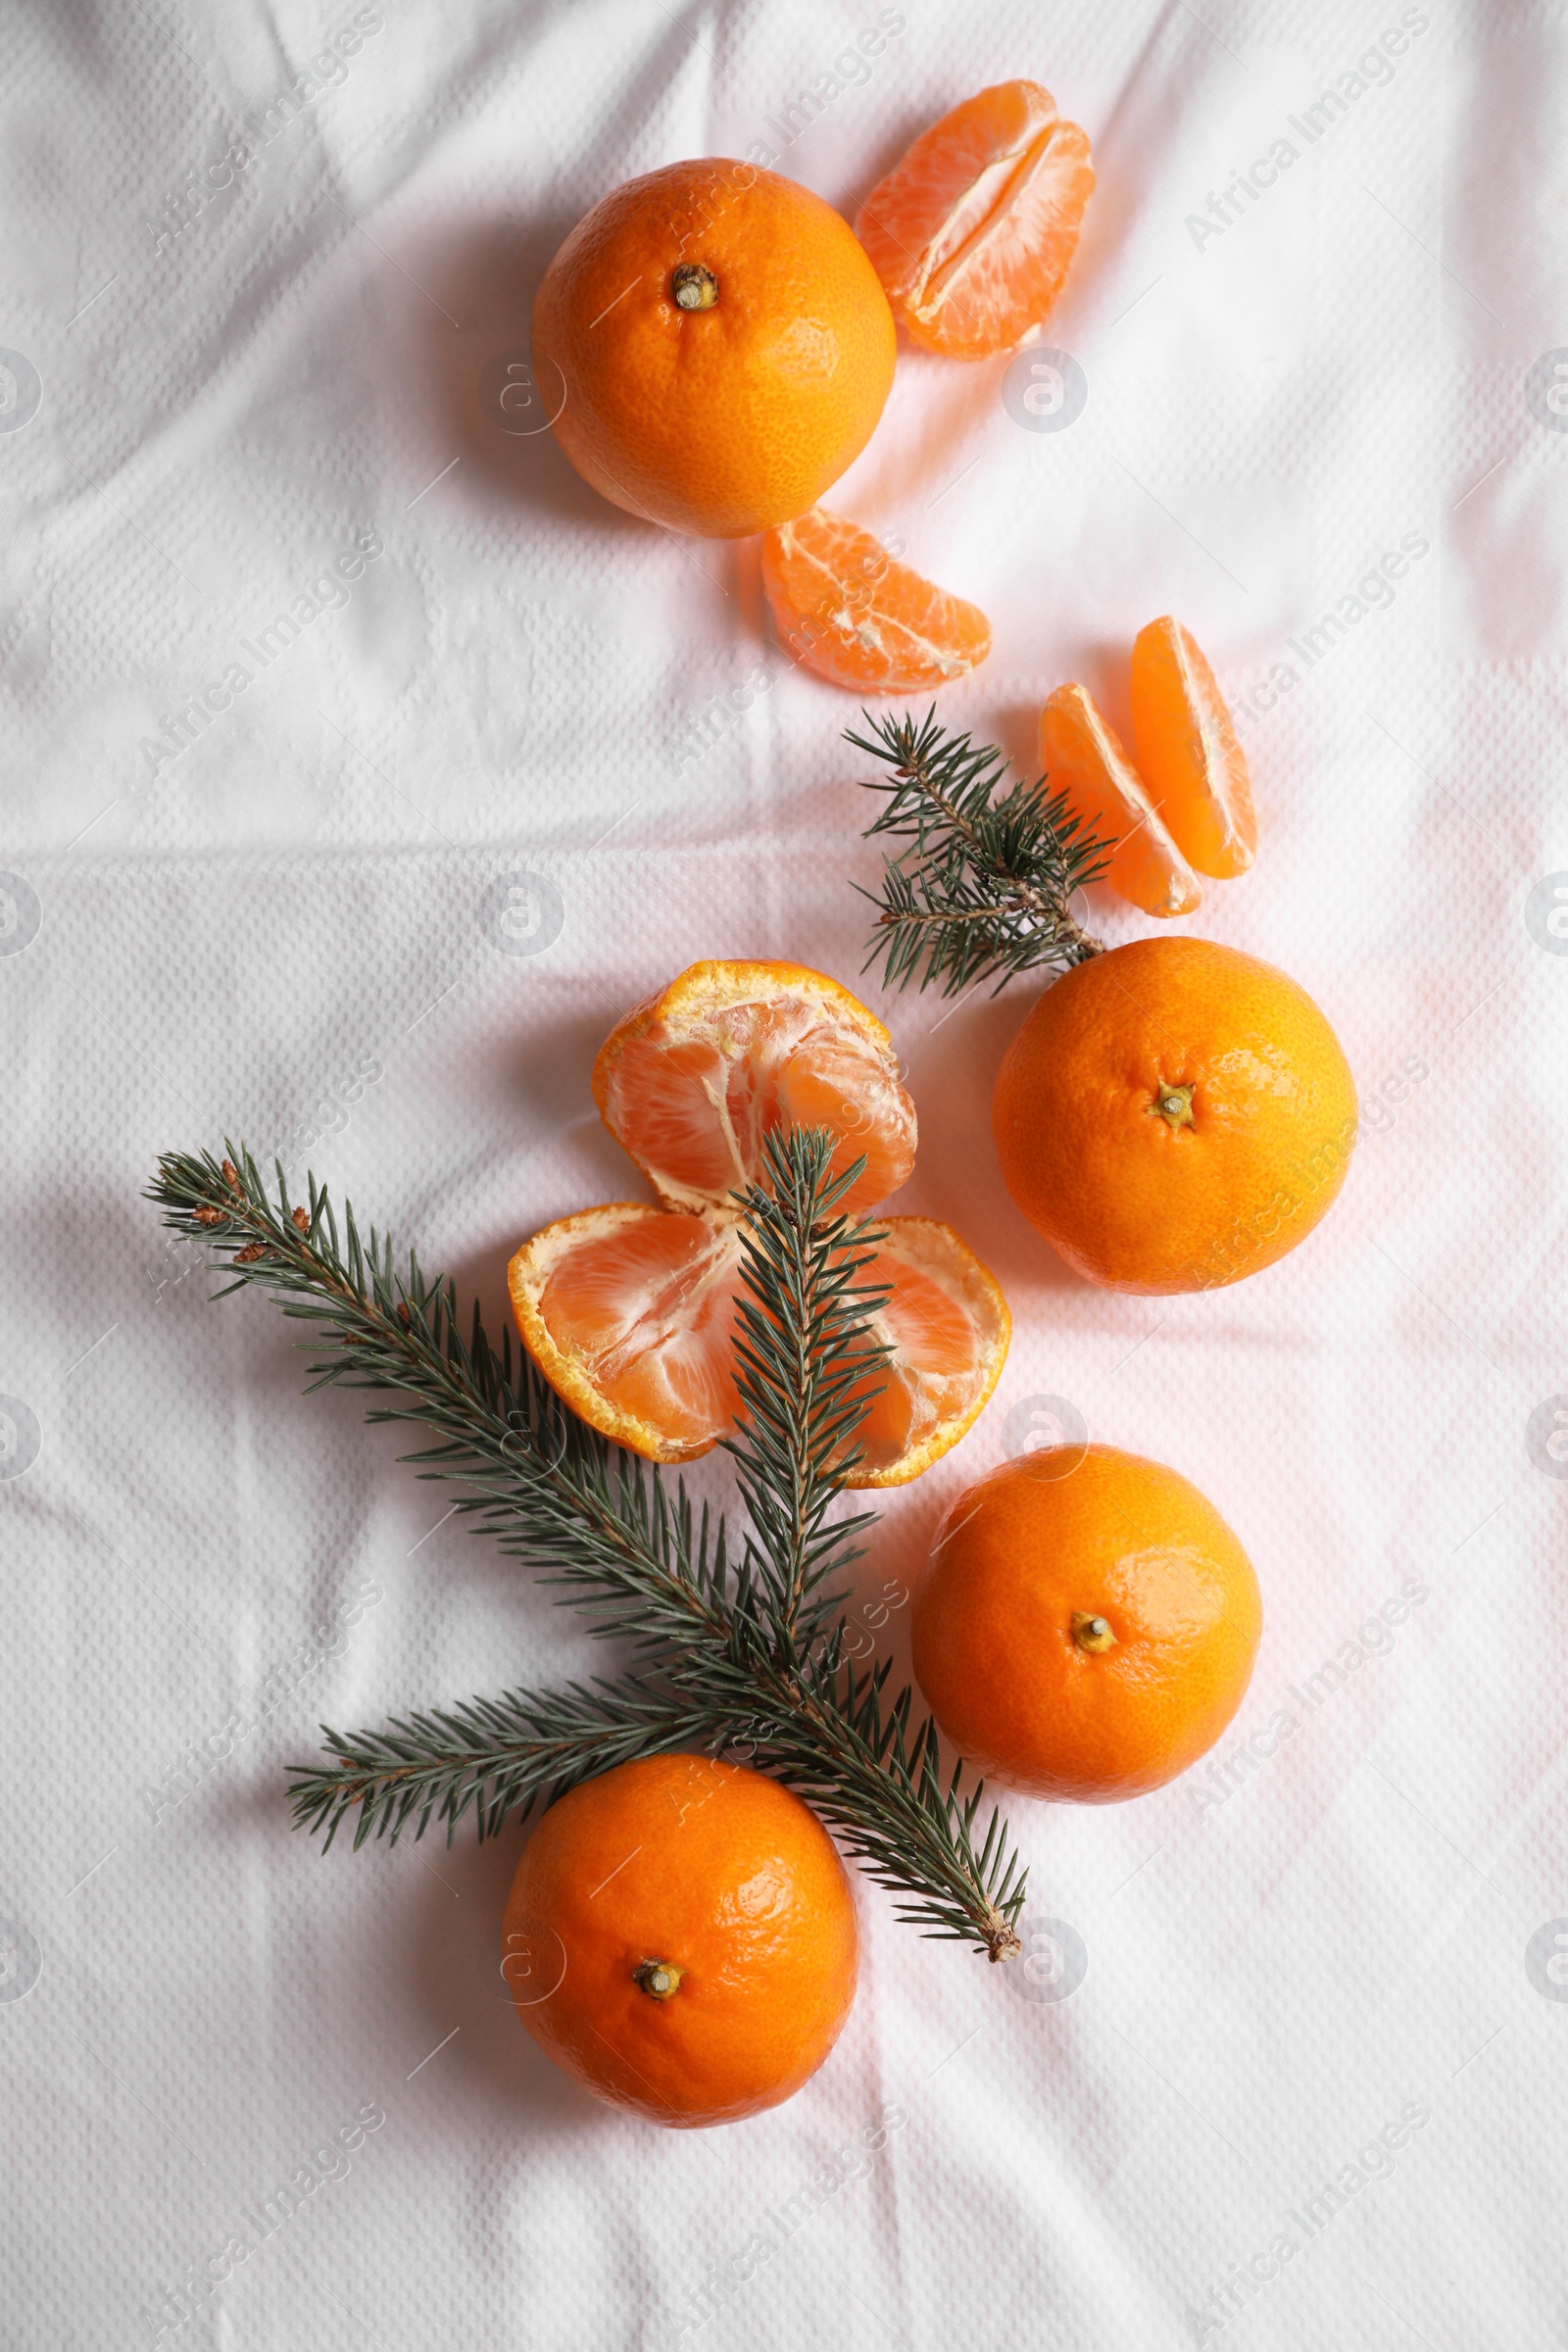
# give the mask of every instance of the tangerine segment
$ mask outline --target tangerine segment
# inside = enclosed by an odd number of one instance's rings
[[[1043,708],[1040,725],[1040,759],[1052,786],[1066,790],[1072,811],[1094,832],[1117,845],[1104,876],[1120,895],[1152,915],[1170,917],[1191,911],[1200,900],[1200,883],[1170,835],[1113,729],[1081,684],[1069,683],[1055,689]]]
[[[1218,879],[1248,871],[1255,853],[1256,825],[1247,761],[1212,670],[1193,637],[1170,615],[1150,622],[1136,637],[1131,660],[1131,701],[1138,766],[1172,837],[1193,867]]]
[[[550,2058],[598,2096],[667,2127],[705,2127],[756,2114],[791,2096],[825,2060],[853,2007],[859,1952],[854,1895],[831,1838],[802,1800],[763,1773],[694,1753],[641,1757],[578,1785],[547,1811],[522,1853],[506,1910],[503,1970],[524,2028]]]
[[[509,1289],[520,1336],[544,1376],[580,1417],[616,1443],[654,1461],[682,1462],[706,1453],[733,1425],[736,1402],[730,1340],[742,1263],[735,1218],[659,1209],[642,1202],[597,1206],[555,1222],[527,1241],[509,1263]]]
[[[914,1107],[901,1082],[889,1031],[848,990],[823,974],[787,962],[708,961],[696,964],[622,1019],[600,1052],[593,1073],[594,1096],[606,1125],[670,1206],[688,1209],[722,1206],[736,1188],[760,1179],[764,1137],[780,1126],[825,1126],[840,1135],[831,1166],[838,1174],[863,1154],[867,1165],[841,1206],[859,1207],[886,1197],[906,1179],[913,1165],[916,1133]]]
[[[1068,271],[1095,178],[1087,136],[1079,126],[1058,117],[1051,94],[1035,82],[1019,80],[993,86],[961,104],[921,135],[866,199],[855,223],[898,318],[916,341],[948,356],[979,360],[1010,347],[1047,315]]]
[[[578,472],[611,502],[667,528],[719,538],[754,534],[805,510],[841,475],[870,438],[892,386],[897,339],[889,306],[866,256],[845,220],[811,191],[753,164],[711,158],[669,165],[614,188],[572,230],[550,264],[532,308],[532,353],[557,440]]]
[[[619,1202],[567,1217],[536,1234],[510,1261],[509,1285],[520,1335],[546,1378],[584,1420],[629,1449],[663,1463],[693,1460],[733,1431],[737,1408],[732,1341],[742,1265],[740,1221],[730,1212],[666,1210]],[[890,1294],[872,1328],[893,1349],[885,1375],[865,1386],[874,1402],[855,1442],[864,1458],[847,1483],[856,1487],[897,1485],[916,1477],[964,1434],[991,1395],[1005,1357],[1011,1323],[1000,1288],[950,1227],[918,1218],[891,1220],[857,1281]]]
[[[986,658],[991,646],[991,625],[979,608],[930,583],[908,566],[893,559],[870,533],[819,506],[764,535],[761,554],[762,579],[780,640],[795,659],[831,682],[862,692],[906,693],[936,688],[965,674]]]
[[[863,1462],[847,1484],[856,1488],[881,1488],[908,1483],[946,1453],[972,1426],[992,1395],[1005,1360],[1011,1332],[1010,1314],[999,1284],[949,1225],[933,1219],[903,1217],[884,1220],[885,1237],[858,1281],[891,1291],[873,1328],[892,1349],[886,1378],[856,1437]]]

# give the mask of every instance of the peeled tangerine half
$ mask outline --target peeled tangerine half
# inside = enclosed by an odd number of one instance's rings
[[[986,658],[991,646],[991,625],[978,607],[933,585],[908,566],[893,559],[871,533],[819,507],[764,535],[761,554],[762,579],[780,640],[795,659],[829,681],[862,692],[907,693],[937,688],[965,674]]]
[[[1088,137],[1077,124],[1059,119],[1052,94],[1033,81],[1016,80],[987,88],[952,111],[918,138],[864,201],[855,227],[880,278],[896,318],[917,342],[949,356],[977,360],[1009,348],[1045,317],[1059,291],[1075,252],[1086,207],[1095,183]]]
[[[1250,869],[1255,853],[1256,827],[1247,761],[1213,672],[1191,634],[1168,614],[1150,623],[1136,637],[1131,660],[1131,705],[1138,770],[1166,827],[1192,867],[1216,878],[1233,877]]]
[[[1053,789],[1065,790],[1071,809],[1102,840],[1116,844],[1104,877],[1117,893],[1152,915],[1169,917],[1189,912],[1200,903],[1200,886],[1107,720],[1083,686],[1072,682],[1055,689],[1042,709],[1039,737],[1041,764]]]
[[[707,1452],[734,1427],[737,1404],[731,1334],[742,1285],[741,1215],[729,1196],[763,1173],[763,1140],[777,1128],[823,1126],[835,1132],[834,1172],[864,1156],[867,1165],[841,1205],[861,1211],[904,1182],[914,1164],[915,1119],[886,1028],[838,982],[786,962],[708,961],[698,963],[620,1021],[598,1055],[592,1086],[604,1122],[652,1184],[662,1203],[613,1202],[554,1222],[521,1247],[508,1268],[512,1300],[521,1338],[546,1379],[582,1417],[620,1445],[656,1461],[686,1461]],[[863,1457],[849,1485],[895,1486],[916,1477],[966,1433],[997,1384],[1011,1332],[999,1285],[946,1223],[896,1216],[858,1281],[892,1293],[874,1327],[893,1351],[886,1377],[856,1439]]]

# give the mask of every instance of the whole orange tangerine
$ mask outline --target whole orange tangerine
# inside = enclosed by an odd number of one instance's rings
[[[547,270],[533,307],[532,360],[559,442],[573,466],[605,498],[659,524],[703,536],[733,537],[760,532],[806,513],[846,469],[871,436],[892,386],[896,341],[892,312],[870,261],[843,217],[808,189],[751,164],[708,159],[670,165],[613,189],[571,231]]]
[[[837,1851],[815,1815],[794,1794],[761,1773],[695,1753],[642,1757],[580,1785],[548,1809],[522,1854],[507,1906],[503,1969],[524,2027],[549,2057],[597,2095],[668,2127],[692,2128],[739,2120],[788,2099],[825,2061],[849,2014],[856,1991],[858,1944],[853,1893]]]
[[[1033,1006],[1003,1059],[994,1094],[994,1134],[1004,1180],[1021,1212],[1068,1262],[1097,1285],[1131,1293],[1180,1293],[1226,1285],[1274,1262],[1310,1233],[1338,1194],[1353,1149],[1357,1122],[1354,1083],[1334,1032],[1307,992],[1272,965],[1208,940],[1172,936],[1140,940],[1094,956],[1054,983]]]
[[[1005,1464],[956,1498],[937,1535],[930,1574],[916,1598],[912,1617],[913,1668],[943,1734],[987,1777],[1037,1797],[1105,1803],[1150,1792],[1184,1771],[1213,1744],[1235,1714],[1249,1683],[1261,1628],[1261,1603],[1252,1565],[1229,1527],[1190,1481],[1160,1464],[1101,1445],[1044,1449]]]

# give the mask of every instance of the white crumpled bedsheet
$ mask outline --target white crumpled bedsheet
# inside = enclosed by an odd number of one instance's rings
[[[1563,1722],[1565,958],[1565,32],[1554,11],[1469,6],[728,4],[132,5],[14,11],[0,156],[0,495],[4,501],[0,1549],[4,1557],[0,2002],[8,2348],[760,2346],[1463,2347],[1558,2345],[1568,1954]],[[591,1055],[617,1013],[697,956],[792,956],[853,980],[865,922],[851,699],[791,668],[763,635],[755,547],[676,542],[611,510],[499,406],[540,270],[565,228],[614,181],[686,154],[753,154],[851,210],[917,129],[976,86],[1027,73],[1092,133],[1101,186],[1045,361],[956,366],[906,351],[883,426],[833,500],[993,616],[995,653],[943,710],[1025,760],[1043,695],[1077,676],[1119,710],[1133,633],[1169,609],[1207,648],[1246,729],[1261,817],[1259,861],[1187,923],[1281,962],[1329,1008],[1357,1073],[1365,1129],[1344,1199],[1308,1246],[1239,1289],[1158,1302],[1097,1294],[1051,1260],[1004,1197],[987,1136],[990,1076],[1032,993],[884,1000],[923,1123],[906,1207],[952,1218],[1004,1280],[1017,1331],[997,1402],[949,1460],[888,1504],[864,1591],[910,1574],[954,1491],[1062,1414],[1192,1475],[1249,1544],[1268,1609],[1255,1682],[1214,1765],[1135,1805],[1012,1813],[1031,1865],[1029,1962],[1004,1972],[912,1936],[864,1888],[864,1988],[832,2061],[785,2109],[714,2133],[665,2135],[590,2103],[519,2032],[498,1971],[498,1920],[516,1841],[320,1853],[285,1826],[281,1770],[338,1726],[598,1662],[578,1626],[454,1521],[346,1395],[304,1399],[286,1324],[259,1298],[209,1307],[202,1268],[139,1197],[160,1150],[237,1136],[317,1171],[502,1314],[505,1254],[540,1221],[636,1186],[589,1101]]]

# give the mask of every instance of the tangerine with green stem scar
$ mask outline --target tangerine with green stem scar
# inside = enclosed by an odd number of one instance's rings
[[[810,1809],[774,1780],[747,1767],[689,1752],[643,1757],[580,1785],[545,1813],[518,1863],[505,1924],[509,1952],[549,1950],[557,1982],[539,1997],[531,1971],[516,1978],[518,2019],[547,2054],[597,2095],[665,2125],[689,2128],[739,2120],[790,2097],[826,2058],[854,2003],[858,1948],[854,1897],[834,1844]]]
[[[807,513],[859,454],[879,420],[893,381],[896,340],[892,311],[871,263],[844,219],[811,191],[749,163],[710,157],[672,164],[613,188],[571,231],[550,264],[532,308],[532,352],[549,381],[562,377],[554,435],[574,467],[605,499],[666,529],[711,538],[759,533]]]
[[[1005,1464],[956,1497],[938,1533],[928,1577],[915,1598],[912,1626],[914,1671],[943,1732],[990,1777],[1032,1796],[1082,1802],[1112,1802],[1157,1789],[1204,1754],[1233,1719],[1250,1680],[1262,1624],[1257,1581],[1243,1546],[1215,1509],[1186,1478],[1158,1463],[1098,1444],[1083,1449],[1048,1448]]]
[[[1354,1083],[1330,1026],[1308,995],[1276,967],[1215,942],[1165,936],[1133,942],[1078,965],[1038,999],[1004,1058],[995,1087],[994,1129],[1003,1174],[1017,1206],[1059,1254],[1091,1281],[1120,1291],[1158,1294],[1221,1287],[1267,1266],[1302,1240],[1326,1211],[1344,1181],[1356,1129]]]
[[[1135,1294],[1180,1293],[1223,1286],[1270,1265],[1309,1235],[1341,1191],[1358,1122],[1353,1078],[1332,1027],[1309,994],[1273,964],[1213,941],[1165,934],[1105,950],[1074,912],[1078,892],[1104,873],[1111,854],[1049,778],[1006,784],[1004,755],[948,733],[933,716],[883,721],[848,739],[890,771],[870,782],[884,803],[869,831],[898,845],[885,860],[868,961],[881,959],[889,983],[937,986],[947,994],[1038,968],[1057,975],[1029,1011],[1002,1062],[993,1098],[994,1136],[1004,1178],[1022,1214],[1070,1265],[1094,1284]]]

